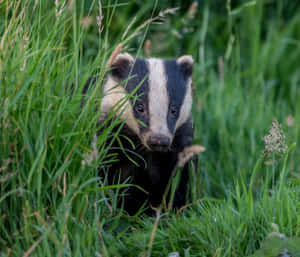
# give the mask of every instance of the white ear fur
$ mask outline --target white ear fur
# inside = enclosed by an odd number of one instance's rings
[[[134,63],[134,57],[127,53],[121,53],[123,54],[118,54],[114,60],[113,63],[113,65],[120,62],[127,61],[131,63]]]
[[[132,66],[134,63],[134,57],[127,53],[123,53],[125,54],[118,54],[113,61],[111,67],[112,68],[110,72],[111,76],[115,78],[120,81],[124,80],[128,75]]]
[[[177,59],[177,63],[180,65],[186,65],[193,66],[194,62],[193,57],[190,55],[184,55],[182,56]]]
[[[193,62],[194,64],[193,57],[190,55],[186,55],[179,57],[176,61],[180,68],[183,73],[183,74],[185,78],[186,79],[191,77],[193,72]]]

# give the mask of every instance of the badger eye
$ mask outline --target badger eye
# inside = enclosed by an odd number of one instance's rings
[[[176,106],[172,105],[171,107],[170,105],[170,112],[172,116],[176,117],[178,114],[178,108]]]
[[[135,108],[136,111],[142,113],[144,112],[144,105],[141,103],[140,103],[136,105]]]

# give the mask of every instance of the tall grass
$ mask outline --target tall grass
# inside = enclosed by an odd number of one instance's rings
[[[101,234],[103,224],[99,218],[108,215],[113,201],[106,196],[107,190],[99,187],[99,179],[97,175],[97,165],[103,166],[110,159],[106,157],[107,150],[104,146],[107,139],[111,138],[110,132],[115,123],[106,128],[97,139],[98,154],[92,163],[87,162],[88,155],[93,151],[91,141],[98,130],[96,126],[99,116],[100,83],[88,92],[86,104],[81,108],[83,86],[88,78],[97,74],[100,82],[104,74],[106,61],[113,46],[108,46],[105,36],[99,35],[99,57],[92,61],[83,61],[83,41],[85,33],[78,22],[82,17],[82,13],[77,13],[77,5],[67,6],[58,1],[56,5],[41,1],[36,3],[20,1],[11,2],[5,1],[1,7],[5,14],[5,20],[1,25],[2,30],[1,47],[1,101],[3,108],[1,116],[1,203],[1,249],[3,254],[19,256],[29,254],[33,249],[37,256],[74,254],[85,244],[89,250],[88,236],[84,236],[87,242],[83,242],[77,229],[84,226],[97,227],[92,233]],[[101,246],[100,237],[96,236],[98,244],[98,252]]]
[[[0,256],[167,256],[172,252],[179,252],[181,256],[247,256],[260,246],[260,242],[272,230],[271,223],[276,223],[286,236],[300,236],[300,193],[299,146],[282,155],[273,155],[267,160],[263,154],[264,140],[274,118],[282,124],[288,146],[298,141],[300,124],[299,118],[300,16],[296,6],[292,8],[283,1],[274,2],[255,1],[218,4],[213,1],[177,10],[176,14],[167,1],[148,2],[140,6],[139,2],[120,3],[108,1],[99,6],[99,1],[0,1],[0,101],[2,110],[0,116]],[[195,128],[195,141],[205,146],[207,151],[200,155],[197,170],[191,166],[192,204],[177,213],[164,213],[155,219],[148,217],[130,217],[115,206],[120,187],[108,187],[98,176],[97,168],[106,166],[115,157],[107,155],[106,143],[117,137],[110,132],[119,121],[105,128],[98,138],[93,137],[100,128],[96,126],[100,113],[101,87],[110,53],[122,42],[124,49],[142,56],[143,42],[150,39],[152,55],[167,57],[188,53],[195,57],[194,81],[195,93],[193,112]],[[87,78],[98,76],[97,84],[86,93],[83,104],[82,90]],[[162,24],[149,24],[153,17]],[[134,20],[127,18],[133,13],[137,16]]]

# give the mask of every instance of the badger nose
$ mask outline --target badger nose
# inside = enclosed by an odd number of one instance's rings
[[[147,143],[150,148],[158,149],[163,148],[168,148],[170,144],[170,138],[162,135],[153,135],[149,137]]]

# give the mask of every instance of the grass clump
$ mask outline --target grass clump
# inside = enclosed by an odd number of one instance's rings
[[[284,1],[226,1],[221,4],[217,1],[191,3],[180,1],[175,6],[168,1],[157,1],[153,3],[98,1],[0,1],[0,101],[2,110],[0,116],[0,256],[168,256],[171,252],[186,256],[246,256],[254,253],[264,239],[273,229],[271,224],[275,223],[286,237],[300,236],[300,189],[299,148],[296,144],[300,134],[299,112],[300,18],[298,5]],[[195,57],[194,81],[195,93],[193,112],[195,131],[195,142],[205,146],[206,152],[200,155],[197,170],[191,166],[191,181],[192,203],[178,213],[161,213],[156,217],[130,217],[116,207],[116,199],[122,186],[107,186],[98,176],[97,167],[105,168],[114,157],[107,155],[106,143],[117,138],[110,132],[121,120],[107,126],[99,137],[94,136],[100,128],[96,126],[100,114],[98,107],[102,97],[101,88],[111,53],[122,42],[124,50],[143,56],[143,42],[147,42],[144,53],[164,58],[190,53]],[[282,127],[280,151],[276,153],[277,139],[265,147],[264,138],[275,118]],[[97,84],[86,93],[84,103],[82,92],[85,83],[91,77],[98,77]],[[265,141],[270,143],[271,136],[266,136]]]

